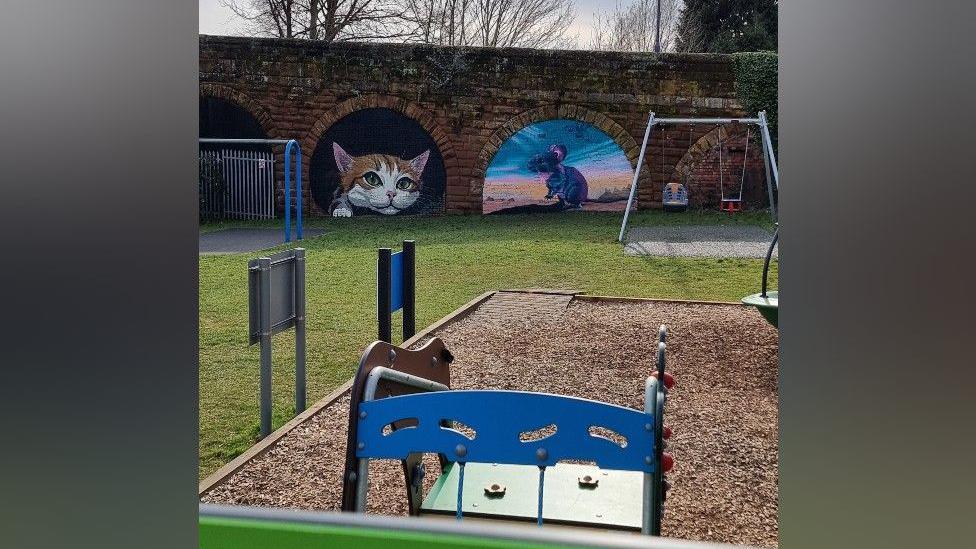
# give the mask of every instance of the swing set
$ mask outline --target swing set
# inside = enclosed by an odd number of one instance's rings
[[[778,218],[775,201],[774,189],[778,191],[778,168],[772,145],[765,111],[759,111],[756,118],[657,118],[652,110],[649,117],[620,231],[617,241],[624,242],[630,212],[636,195],[639,178],[650,138],[651,129],[656,125],[711,125],[715,126],[749,124],[738,193],[726,195],[724,177],[723,139],[720,131],[718,144],[719,178],[721,197],[720,210],[732,213],[741,210],[742,192],[748,156],[748,143],[751,138],[751,125],[759,126],[764,158],[765,176],[772,218],[777,227],[766,254],[763,267],[761,291],[742,298],[743,305],[755,307],[768,322],[778,328],[778,290],[768,290],[768,274],[772,254],[778,240]],[[686,185],[668,182],[665,186],[662,198],[664,210],[687,209],[687,190]],[[662,174],[664,163],[664,147],[662,139]],[[691,145],[692,133],[689,132],[689,149]]]
[[[711,125],[716,126],[744,124],[748,125],[746,147],[738,192],[726,192],[724,176],[724,144],[720,133],[719,142],[719,171],[721,199],[720,209],[731,213],[741,210],[742,193],[748,156],[748,142],[751,138],[751,125],[759,126],[763,150],[767,189],[769,197],[771,214],[775,222],[777,218],[774,190],[778,191],[778,169],[772,145],[765,111],[760,111],[756,118],[657,118],[654,112],[650,113],[631,187],[627,205],[617,241],[623,242],[631,210],[637,193],[638,183],[650,139],[651,129],[657,125]],[[688,202],[687,175],[681,184],[668,182],[663,189],[662,202],[666,210],[686,210]],[[664,165],[664,146],[662,140],[662,169]],[[691,136],[690,132],[689,137],[689,148]]]

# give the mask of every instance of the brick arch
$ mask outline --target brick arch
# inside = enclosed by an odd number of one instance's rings
[[[367,95],[353,98],[340,103],[320,116],[301,140],[302,151],[307,151],[310,159],[322,136],[332,125],[342,118],[356,111],[374,108],[387,108],[395,111],[417,122],[431,137],[437,145],[445,164],[445,171],[448,179],[457,175],[458,165],[453,143],[450,139],[447,132],[438,124],[433,114],[411,102],[403,99],[382,95]]]
[[[636,169],[639,156],[639,145],[625,129],[607,115],[575,105],[544,105],[524,112],[510,119],[487,138],[474,163],[470,185],[471,194],[481,199],[487,169],[495,155],[507,139],[524,128],[534,123],[554,119],[570,119],[588,123],[606,133],[622,150],[630,162],[632,168]],[[648,179],[648,170],[642,170],[640,181],[645,183]]]
[[[668,182],[675,182],[682,176],[690,175],[698,163],[710,156],[711,152],[720,141],[727,142],[730,136],[726,125],[720,125],[698,138],[686,151],[677,163],[668,178]]]
[[[708,172],[713,170],[703,163],[714,162],[715,156],[714,152],[720,141],[727,150],[725,162],[733,162],[731,172],[737,176],[742,176],[739,166],[743,161],[743,148],[750,128],[745,126],[718,125],[697,138],[691,146],[687,148],[678,160],[666,174],[660,174],[663,183],[681,183],[686,177],[690,177],[697,172],[701,176],[700,168]],[[718,202],[717,181],[704,181],[696,178],[694,182],[702,187],[700,189],[688,188],[693,197],[693,205],[704,207],[716,206]],[[756,129],[752,128],[749,149],[749,160],[748,169],[760,169],[764,161],[761,149],[761,138]],[[656,193],[660,194],[660,189],[655,189]],[[716,178],[712,172],[711,179]],[[736,186],[734,180],[731,185]]]
[[[223,99],[236,104],[257,120],[268,139],[274,139],[278,137],[278,132],[271,116],[262,105],[244,93],[224,85],[209,83],[201,83],[199,86],[199,96]]]

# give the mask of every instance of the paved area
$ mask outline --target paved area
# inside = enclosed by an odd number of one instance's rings
[[[759,226],[745,225],[738,226],[718,225],[702,225],[700,226],[669,226],[635,227],[627,233],[625,255],[636,255],[690,257],[737,258],[764,258],[773,234]],[[778,243],[773,252],[773,257],[778,257]]]
[[[268,229],[238,228],[231,228],[200,234],[199,239],[199,251],[201,255],[241,253],[257,251],[284,244],[284,228]],[[324,234],[326,229],[303,228],[303,240]],[[293,228],[292,242],[297,242]]]

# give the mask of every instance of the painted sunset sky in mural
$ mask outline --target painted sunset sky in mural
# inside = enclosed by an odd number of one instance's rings
[[[522,129],[504,142],[488,167],[483,192],[483,212],[487,214],[505,211],[623,211],[633,175],[633,170],[623,151],[607,134],[587,123],[574,120],[559,119],[539,122]]]

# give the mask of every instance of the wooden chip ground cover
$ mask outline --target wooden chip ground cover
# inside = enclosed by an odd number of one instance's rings
[[[666,421],[674,430],[669,449],[677,462],[668,477],[672,485],[665,509],[663,532],[668,537],[769,546],[777,545],[778,472],[777,357],[778,333],[753,310],[742,306],[662,302],[599,302],[574,299],[562,313],[525,315],[474,314],[436,333],[457,358],[452,367],[452,387],[467,389],[481,388],[543,391],[592,398],[640,409],[643,405],[643,383],[653,365],[658,325],[669,327],[668,366],[678,381],[667,402]],[[344,396],[283,437],[273,449],[253,460],[201,499],[206,502],[337,511],[342,492],[340,483],[349,397]],[[399,464],[376,461],[371,465],[368,513],[406,514],[402,474]],[[437,471],[433,459],[427,470]],[[435,475],[428,475],[428,489]]]

